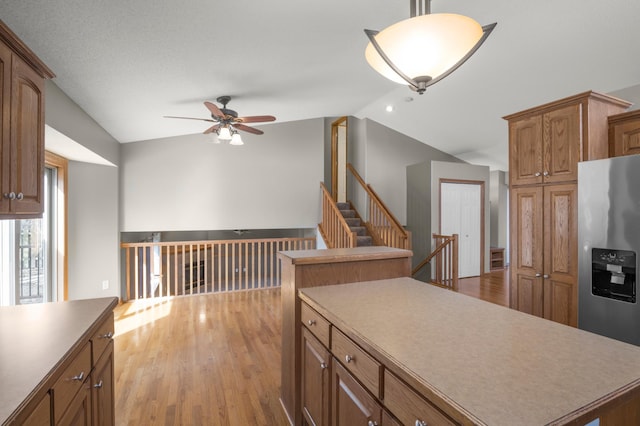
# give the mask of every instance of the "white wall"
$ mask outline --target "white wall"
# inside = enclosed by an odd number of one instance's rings
[[[490,194],[491,206],[491,246],[500,247],[505,248],[505,261],[508,265],[508,243],[509,245],[508,230],[509,221],[508,214],[508,176],[505,171],[491,171],[490,178],[491,190]]]
[[[68,228],[67,232],[68,252],[67,262],[68,268],[68,293],[70,299],[119,296],[119,272],[118,175],[118,167],[104,166],[70,161],[68,173]],[[45,123],[115,165],[119,164],[120,144],[113,138],[51,81],[46,81]],[[102,290],[102,280],[109,280],[109,290]]]
[[[484,272],[489,272],[490,256],[490,241],[491,237],[490,224],[490,170],[488,166],[480,166],[467,164],[433,161],[431,164],[431,194],[432,199],[431,208],[431,226],[432,232],[439,232],[440,216],[439,189],[440,179],[450,179],[480,181],[484,182]]]
[[[319,221],[320,184],[324,173],[324,119],[313,119],[293,122],[279,123],[261,126],[266,134],[259,136],[242,133],[246,145],[240,146],[207,143],[208,136],[199,134],[123,144],[121,150],[121,232],[197,230],[304,228],[314,228]]]
[[[120,297],[119,272],[119,237],[118,214],[118,169],[114,167],[71,161],[68,170],[68,289],[70,300],[112,296]],[[106,291],[102,289],[102,280],[109,280],[109,287]]]

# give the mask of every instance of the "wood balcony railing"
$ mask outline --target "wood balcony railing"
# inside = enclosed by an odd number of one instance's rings
[[[379,245],[404,249],[411,249],[411,242],[410,233],[403,228],[384,203],[370,185],[365,182],[352,165],[348,163],[347,168],[359,184],[366,192],[368,200],[368,217],[366,223],[367,227],[374,238]]]
[[[436,246],[432,253],[412,270],[412,275],[416,275],[422,268],[431,262],[431,283],[443,287],[458,291],[458,234],[454,234],[449,236],[433,234],[434,241]]]
[[[316,245],[315,238],[279,238],[273,239],[192,241],[145,243],[122,243],[126,278],[126,300],[134,300],[161,297],[235,291],[274,287],[280,286],[280,265],[276,255],[278,251],[314,249]]]
[[[357,246],[357,236],[356,232],[352,231],[337,206],[326,186],[321,182],[322,202],[322,219],[319,228],[323,238],[328,248],[352,248]]]

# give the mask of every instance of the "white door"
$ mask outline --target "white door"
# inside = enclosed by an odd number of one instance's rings
[[[440,234],[445,235],[459,234],[459,239],[459,277],[479,276],[481,272],[481,185],[457,183],[441,183],[441,194],[440,219],[441,225]]]

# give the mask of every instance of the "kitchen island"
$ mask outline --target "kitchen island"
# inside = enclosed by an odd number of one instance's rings
[[[301,356],[306,367],[302,374],[302,410],[306,418],[320,424],[330,417],[332,426],[347,424],[340,419],[355,418],[350,410],[360,410],[363,418],[375,424],[430,424],[533,425],[560,424],[584,425],[596,419],[603,425],[640,425],[640,347],[631,345],[489,303],[408,278],[396,278],[384,280],[302,289],[298,292],[303,305],[302,327],[305,338]],[[315,358],[320,366],[314,372]]]
[[[113,336],[114,324],[113,309],[118,303],[118,298],[102,298],[96,299],[4,307],[0,309],[0,424],[32,425],[65,424],[113,424]]]

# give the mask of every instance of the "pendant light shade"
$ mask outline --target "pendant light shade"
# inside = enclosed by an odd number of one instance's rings
[[[221,127],[218,131],[218,140],[223,141],[229,141],[233,138],[232,137],[231,133],[228,127]]]
[[[238,132],[234,132],[232,135],[230,143],[230,145],[234,145],[238,146],[240,145],[244,145],[244,143],[242,140],[241,136]]]
[[[480,46],[492,31],[496,24],[491,24],[484,27],[473,19],[463,15],[443,13],[429,14],[430,6],[428,1],[425,7],[426,13],[398,22],[380,31],[364,30],[370,40],[365,51],[365,57],[370,66],[386,78],[398,83],[405,84],[422,94],[426,88],[450,74],[467,60]]]

